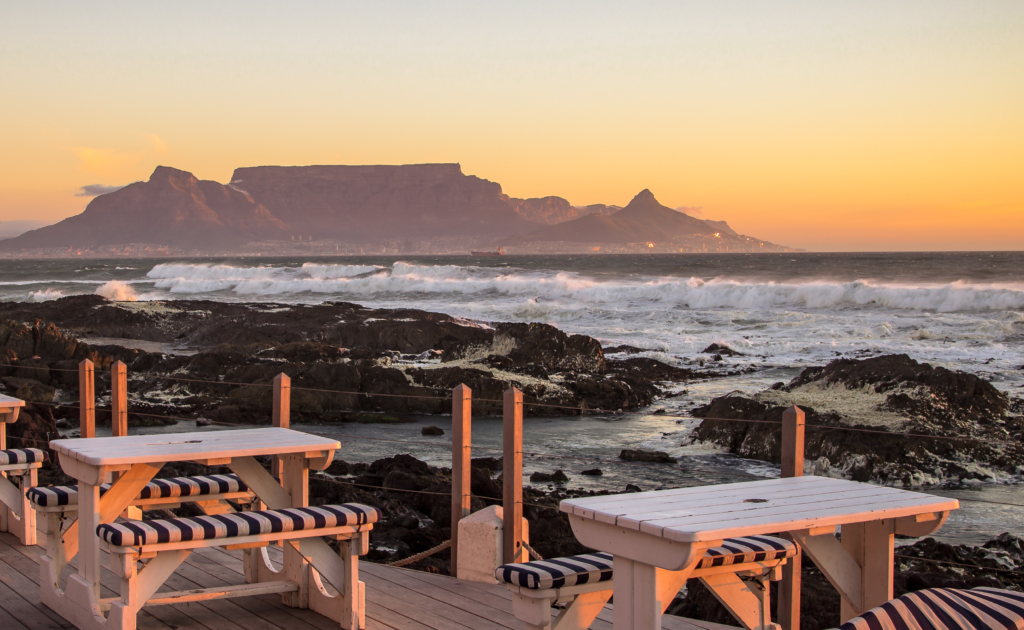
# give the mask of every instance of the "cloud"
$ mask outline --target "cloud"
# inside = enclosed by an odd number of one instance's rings
[[[136,175],[139,167],[155,160],[167,151],[167,145],[157,134],[142,134],[141,138],[145,139],[145,146],[136,151],[125,151],[120,149],[80,146],[68,147],[79,158],[79,169],[83,172],[110,178],[121,178]]]
[[[693,207],[681,206],[676,208],[675,207],[676,211],[695,217],[703,214],[703,207]]]
[[[79,191],[75,193],[75,196],[82,197],[94,197],[119,190],[125,186],[121,185],[115,186],[110,186],[99,184],[83,185]]]

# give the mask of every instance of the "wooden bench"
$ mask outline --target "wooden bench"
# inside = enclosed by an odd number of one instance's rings
[[[158,479],[150,481],[138,494],[124,515],[140,521],[142,511],[179,508],[184,502],[194,503],[208,515],[235,511],[227,501],[249,504],[254,500],[254,495],[236,474]],[[44,515],[46,522],[45,526],[47,555],[58,561],[58,573],[70,557],[62,549],[68,545],[60,539],[72,533],[71,529],[78,526],[72,521],[65,532],[64,520],[76,518],[78,509],[78,486],[51,486],[30,488],[27,492],[27,500],[35,511]],[[113,485],[104,483],[100,488],[100,496],[104,495]]]
[[[37,542],[35,512],[30,509],[25,493],[37,484],[37,471],[48,458],[46,451],[33,448],[7,449],[7,424],[16,422],[25,401],[0,394],[0,532],[11,532],[17,536],[23,545],[32,546]],[[9,477],[17,477],[13,484]]]
[[[613,556],[607,553],[595,553],[555,559],[503,565],[496,570],[495,577],[513,593],[513,613],[524,623],[527,630],[583,630],[588,628],[613,595]],[[781,566],[797,552],[796,546],[791,541],[769,536],[752,536],[725,540],[721,546],[710,548],[690,576],[699,579],[747,630],[778,628],[770,620],[768,582],[781,580]],[[661,593],[662,612],[671,604],[676,593]],[[551,616],[553,605],[564,606],[554,620]]]
[[[37,542],[35,514],[26,496],[37,483],[37,471],[49,457],[44,450],[29,448],[31,449],[18,449],[0,450],[0,520],[0,531],[10,531],[16,535],[24,546],[33,546]],[[15,477],[17,481],[9,479],[8,475]]]
[[[111,569],[121,578],[121,597],[100,599],[100,611],[109,612],[104,627],[126,630],[134,630],[137,612],[143,607],[278,593],[296,593],[302,597],[310,582],[297,576],[285,580],[174,592],[156,593],[158,589],[194,549],[218,546],[230,549],[250,549],[281,543],[291,546],[336,590],[342,627],[351,630],[364,627],[364,585],[358,577],[358,556],[368,552],[368,533],[382,515],[377,508],[358,504],[332,505],[230,513],[176,519],[120,522],[98,525],[97,533],[109,552]],[[340,554],[336,555],[319,539],[326,536],[340,540]]]

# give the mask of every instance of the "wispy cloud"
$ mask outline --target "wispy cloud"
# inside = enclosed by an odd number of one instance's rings
[[[153,160],[167,151],[167,145],[157,134],[143,134],[146,146],[135,151],[97,147],[79,146],[69,147],[79,159],[79,169],[83,172],[106,177],[119,178],[134,173],[140,167]]]
[[[703,214],[703,207],[693,207],[681,206],[676,208],[675,207],[676,211],[695,217]]]
[[[83,185],[79,191],[75,193],[75,196],[82,197],[94,197],[119,190],[125,186],[121,185],[109,186],[100,184]]]

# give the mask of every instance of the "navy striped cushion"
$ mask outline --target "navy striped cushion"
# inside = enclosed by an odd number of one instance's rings
[[[751,536],[726,539],[721,546],[708,549],[697,568],[705,568],[753,562],[763,562],[792,557],[796,554],[796,547],[794,543],[785,539],[768,536]]]
[[[234,493],[248,491],[247,486],[234,474],[190,477],[184,477],[154,480],[147,484],[139,494],[138,499],[172,498]],[[35,488],[28,491],[27,496],[31,502],[42,507],[73,506],[78,504],[78,486],[51,486]],[[112,485],[103,483],[99,489],[102,496]]]
[[[547,560],[503,565],[496,570],[495,576],[499,581],[531,589],[546,589],[612,580],[613,573],[613,558],[611,554],[602,552]],[[796,554],[796,546],[788,540],[767,536],[753,536],[725,540],[722,546],[709,548],[697,568],[705,568],[753,562],[762,562],[791,557]]]
[[[612,579],[613,557],[608,553],[601,552],[593,554],[586,554],[554,559],[502,565],[496,569],[495,576],[499,581],[531,589],[545,589],[608,581]]]
[[[1024,593],[994,588],[981,587],[969,590],[936,588],[908,593],[843,624],[840,630],[876,630],[882,628],[896,628],[902,630],[983,630],[994,629],[1019,630],[1024,629]]]
[[[18,449],[0,450],[0,465],[10,465],[40,463],[48,460],[48,454],[44,451],[39,449],[30,448],[26,449]]]
[[[134,521],[106,524],[97,527],[97,533],[101,539],[114,546],[135,546],[186,541],[194,541],[229,538],[263,534],[280,533],[376,523],[382,518],[382,512],[376,508],[360,504],[341,504],[315,507],[308,507],[233,513],[164,520]]]

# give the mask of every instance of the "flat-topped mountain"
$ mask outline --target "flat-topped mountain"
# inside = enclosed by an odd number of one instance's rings
[[[229,184],[200,180],[189,172],[160,165],[147,180],[95,197],[81,214],[0,242],[0,252],[19,255],[137,255],[257,253],[365,253],[464,253],[484,247],[506,246],[514,253],[554,253],[574,251],[648,251],[652,240],[664,251],[765,251],[776,246],[736,234],[725,222],[700,220],[659,204],[650,191],[644,190],[624,208],[599,204],[579,207],[558,196],[524,199],[507,196],[498,183],[463,173],[459,164],[419,164],[386,166],[262,166],[236,169]],[[628,244],[617,248],[593,247],[602,244]]]
[[[522,244],[531,242],[552,241],[590,243],[614,243],[659,242],[692,235],[720,235],[736,236],[735,232],[723,221],[705,221],[661,205],[650,191],[645,189],[641,192],[625,207],[611,215],[595,214],[585,216],[533,232],[516,236],[508,240],[508,244]]]
[[[265,166],[236,169],[229,186],[248,193],[298,233],[354,241],[387,238],[426,238],[458,235],[493,236],[526,231],[536,226],[517,212],[497,183],[463,174],[459,164],[422,164],[393,166],[305,166],[295,167]]]
[[[212,181],[199,180],[192,174],[172,167],[157,167],[148,181],[135,183],[114,192],[96,197],[89,203],[84,212],[53,225],[34,230],[0,243],[0,249],[8,250],[38,248],[82,248],[133,243],[153,243],[187,248],[212,247],[226,249],[258,239],[287,239],[289,227],[248,194]]]

